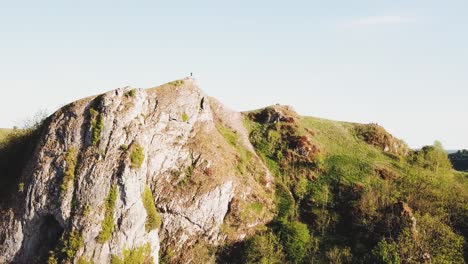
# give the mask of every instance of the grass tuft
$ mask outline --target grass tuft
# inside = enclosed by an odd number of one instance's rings
[[[131,161],[131,168],[135,169],[140,168],[141,168],[142,165],[145,157],[144,155],[144,151],[142,147],[139,145],[137,144],[133,147],[132,152],[130,157]]]
[[[114,230],[114,213],[115,205],[118,193],[117,186],[113,185],[111,188],[109,193],[105,201],[105,215],[103,220],[101,224],[101,230],[96,240],[100,243],[104,243],[109,240]]]
[[[92,145],[94,146],[98,144],[100,140],[101,134],[101,132],[104,126],[104,120],[102,116],[98,111],[93,108],[91,108],[90,111],[91,118],[92,138]]]
[[[62,196],[66,194],[70,182],[73,182],[75,175],[75,170],[77,162],[77,152],[76,148],[72,147],[67,151],[65,159],[66,164],[66,168],[62,182],[61,186],[61,194]]]
[[[152,230],[157,229],[161,226],[161,218],[157,211],[152,194],[151,189],[147,186],[146,186],[142,195],[142,199],[144,207],[146,211],[147,215],[145,226],[146,231],[149,232]]]

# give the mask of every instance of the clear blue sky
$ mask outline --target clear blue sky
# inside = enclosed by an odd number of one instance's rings
[[[201,87],[210,95],[216,97],[235,110],[248,110],[276,103],[290,104],[301,114],[339,120],[363,122],[377,122],[415,148],[440,139],[446,148],[468,148],[468,1],[395,0],[381,1],[370,0],[354,1],[244,1],[95,1],[82,0],[78,1],[1,1],[0,8],[0,127],[12,127],[41,109],[54,110],[62,105],[77,99],[127,85],[142,88],[153,86],[194,73]]]

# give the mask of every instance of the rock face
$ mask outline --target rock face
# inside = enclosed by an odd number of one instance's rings
[[[33,156],[20,177],[24,188],[17,199],[23,202],[11,208],[2,208],[0,228],[0,263],[25,263],[44,262],[49,259],[73,263],[83,260],[99,263],[110,263],[112,257],[123,258],[123,251],[144,249],[146,259],[158,263],[160,251],[171,255],[175,259],[183,259],[190,263],[197,245],[213,245],[241,239],[272,218],[272,178],[248,141],[247,131],[242,124],[242,115],[224,108],[221,104],[208,97],[199,89],[190,77],[147,90],[123,88],[98,96],[77,101],[59,110],[48,119]],[[145,188],[150,188],[162,224],[156,228],[148,228],[149,214],[142,198]],[[252,203],[262,204],[262,212],[246,217],[244,213]],[[240,151],[249,155],[247,170],[239,169],[244,161],[239,156]],[[227,140],[225,134],[235,135]]]

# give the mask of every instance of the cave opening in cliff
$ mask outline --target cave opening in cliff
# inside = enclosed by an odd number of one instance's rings
[[[51,250],[55,248],[61,237],[64,231],[63,227],[59,223],[55,218],[55,217],[51,215],[46,215],[41,221],[39,229],[39,252],[46,254]]]

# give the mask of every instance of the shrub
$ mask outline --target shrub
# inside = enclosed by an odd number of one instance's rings
[[[133,90],[128,91],[126,95],[132,97],[134,97],[136,93],[136,89],[131,89]]]
[[[81,234],[77,231],[73,231],[68,235],[68,239],[63,241],[63,246],[61,252],[66,256],[64,257],[68,260],[72,260],[75,256],[77,252],[83,245],[83,239]]]
[[[145,157],[143,152],[144,152],[143,148],[140,145],[136,144],[133,148],[130,158],[131,160],[131,168],[135,169],[137,168],[141,168],[142,165]]]
[[[152,193],[149,187],[147,186],[146,186],[142,195],[142,199],[144,207],[146,211],[147,215],[145,226],[146,231],[149,232],[152,230],[157,229],[161,226],[161,218],[157,211]]]
[[[91,211],[91,206],[88,204],[86,204],[83,209],[83,213],[82,211],[83,216],[86,216],[84,217],[88,216]]]
[[[20,182],[18,186],[18,192],[23,193],[24,191],[24,183],[22,182]]]
[[[398,247],[396,243],[394,242],[388,242],[384,239],[378,243],[376,247],[372,252],[375,258],[379,263],[392,264],[398,264],[402,262],[398,252]]]
[[[128,150],[128,145],[124,144],[123,144],[118,148],[122,151],[124,151]]]
[[[167,84],[178,87],[179,86],[180,86],[184,84],[184,81],[182,80],[178,80],[170,82]]]
[[[77,262],[77,264],[91,264],[94,262],[92,262],[87,259],[83,257],[80,257]]]
[[[278,239],[271,231],[265,233],[256,235],[247,241],[244,256],[245,254],[245,263],[275,264],[284,263],[284,257],[283,248]]]
[[[288,220],[293,216],[294,212],[295,203],[294,199],[291,195],[287,187],[282,184],[278,183],[276,186],[276,204],[278,212],[277,215],[278,220]]]
[[[290,222],[282,221],[280,224],[280,229],[279,233],[281,242],[282,244],[288,260],[292,263],[300,263],[305,258],[307,251],[308,244],[311,238],[309,233],[308,226],[298,221],[294,221]]]
[[[421,217],[417,217],[418,220],[416,225],[417,231],[411,226],[407,226],[398,236],[395,240],[384,240],[379,243],[373,253],[378,260],[383,263],[398,263],[398,261],[407,262],[424,262],[425,259],[430,258],[433,263],[464,263],[463,258],[463,247],[464,239],[452,231],[450,227],[428,215],[425,215]]]
[[[92,138],[92,145],[94,146],[98,144],[100,140],[101,132],[104,126],[104,120],[101,114],[93,108],[91,108],[90,111],[91,118]]]
[[[65,159],[66,164],[66,168],[62,182],[61,187],[61,195],[64,195],[67,191],[70,182],[73,182],[75,175],[75,170],[77,162],[77,150],[73,147],[72,147],[67,151]]]
[[[433,146],[424,146],[421,150],[417,151],[411,156],[412,162],[425,168],[435,172],[444,172],[448,171],[452,169],[452,165],[449,159],[447,154],[444,150],[440,142],[436,141]]]
[[[349,247],[341,248],[336,246],[326,252],[326,255],[329,262],[327,263],[336,264],[352,263],[352,256],[351,251]]]
[[[124,249],[122,254],[122,258],[117,257],[119,256],[113,255],[111,257],[111,264],[154,264],[154,260],[152,259],[151,252],[151,248],[149,243],[146,244],[146,245],[132,249]]]
[[[57,264],[59,263],[57,258],[56,257],[54,252],[53,251],[49,252],[50,254],[49,258],[48,256],[47,264]]]
[[[182,120],[183,122],[187,122],[189,119],[189,115],[188,117],[187,113],[184,112],[182,115]]]
[[[114,229],[114,210],[117,197],[118,193],[117,186],[113,185],[110,190],[105,202],[105,215],[103,220],[101,224],[101,230],[96,240],[100,243],[104,243],[109,240],[111,236]]]

